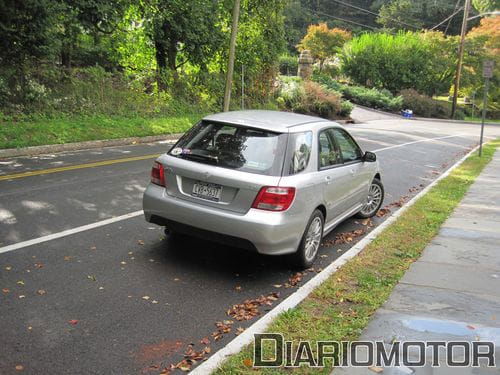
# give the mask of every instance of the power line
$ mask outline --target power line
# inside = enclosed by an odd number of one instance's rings
[[[335,16],[319,11],[314,11],[308,8],[303,7],[303,9],[314,15],[321,15],[332,18],[338,20],[357,25],[358,26],[369,28],[376,31],[377,31],[381,30],[375,27],[363,24],[353,21]]]
[[[437,28],[442,25],[449,20],[450,20],[456,15],[463,10],[463,7],[461,7],[452,14],[444,20],[430,29],[431,30],[433,30]]]
[[[338,0],[331,0],[333,1],[344,6],[364,12],[372,15],[379,16],[379,14],[363,8]],[[403,25],[417,29],[417,30],[422,28],[420,27],[403,22],[393,18],[387,18],[392,21],[400,24]]]

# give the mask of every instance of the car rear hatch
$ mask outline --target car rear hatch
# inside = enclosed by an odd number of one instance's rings
[[[168,154],[158,159],[165,167],[166,190],[169,195],[198,204],[239,213],[246,213],[251,207],[254,200],[260,189],[264,186],[278,186],[282,174],[283,162],[288,133],[279,133],[237,125],[216,123],[204,121],[197,125],[178,142]]]

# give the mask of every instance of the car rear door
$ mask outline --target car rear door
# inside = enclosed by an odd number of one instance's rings
[[[349,202],[351,178],[348,168],[345,168],[342,162],[340,151],[335,143],[332,132],[332,128],[322,129],[318,134],[318,173],[320,174],[323,187],[323,195],[327,210],[327,222],[335,221],[349,210],[351,203]]]
[[[350,177],[347,186],[349,186],[349,190],[347,198],[348,205],[352,208],[364,203],[368,193],[369,184],[370,180],[369,171],[366,167],[363,161],[363,152],[351,135],[345,130],[341,128],[333,128],[331,131],[342,158],[342,162],[346,171]]]

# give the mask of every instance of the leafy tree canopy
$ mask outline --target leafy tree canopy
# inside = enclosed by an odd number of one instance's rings
[[[350,32],[339,28],[328,28],[327,23],[321,23],[317,25],[310,25],[306,34],[298,46],[299,50],[309,50],[314,58],[320,61],[321,67],[327,58],[332,57],[339,52],[341,48],[352,36]]]

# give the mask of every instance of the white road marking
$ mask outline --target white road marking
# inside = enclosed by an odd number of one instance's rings
[[[249,327],[242,333],[192,371],[191,370],[190,375],[205,375],[210,374],[221,366],[224,361],[230,356],[240,352],[247,345],[251,344],[254,333],[263,333],[278,315],[295,307],[301,302],[315,289],[325,281],[350,259],[354,257],[359,253],[381,233],[384,229],[390,225],[410,207],[414,204],[425,194],[441,180],[446,177],[457,167],[469,157],[479,147],[476,147],[430,184],[381,224],[355,245],[302,286],[295,292],[289,296],[265,315]]]
[[[453,135],[440,137],[434,138],[428,138],[419,140],[391,146],[383,148],[378,149],[371,152],[379,152],[387,150],[406,146],[418,143],[426,142],[444,139],[448,138],[457,137],[463,136],[463,134],[456,134],[458,135]]]
[[[0,248],[0,254],[23,248],[37,244],[49,241],[74,234],[110,224],[131,218],[142,215],[144,211],[140,210],[134,212],[93,223],[74,228],[56,233],[33,239],[5,246]]]

